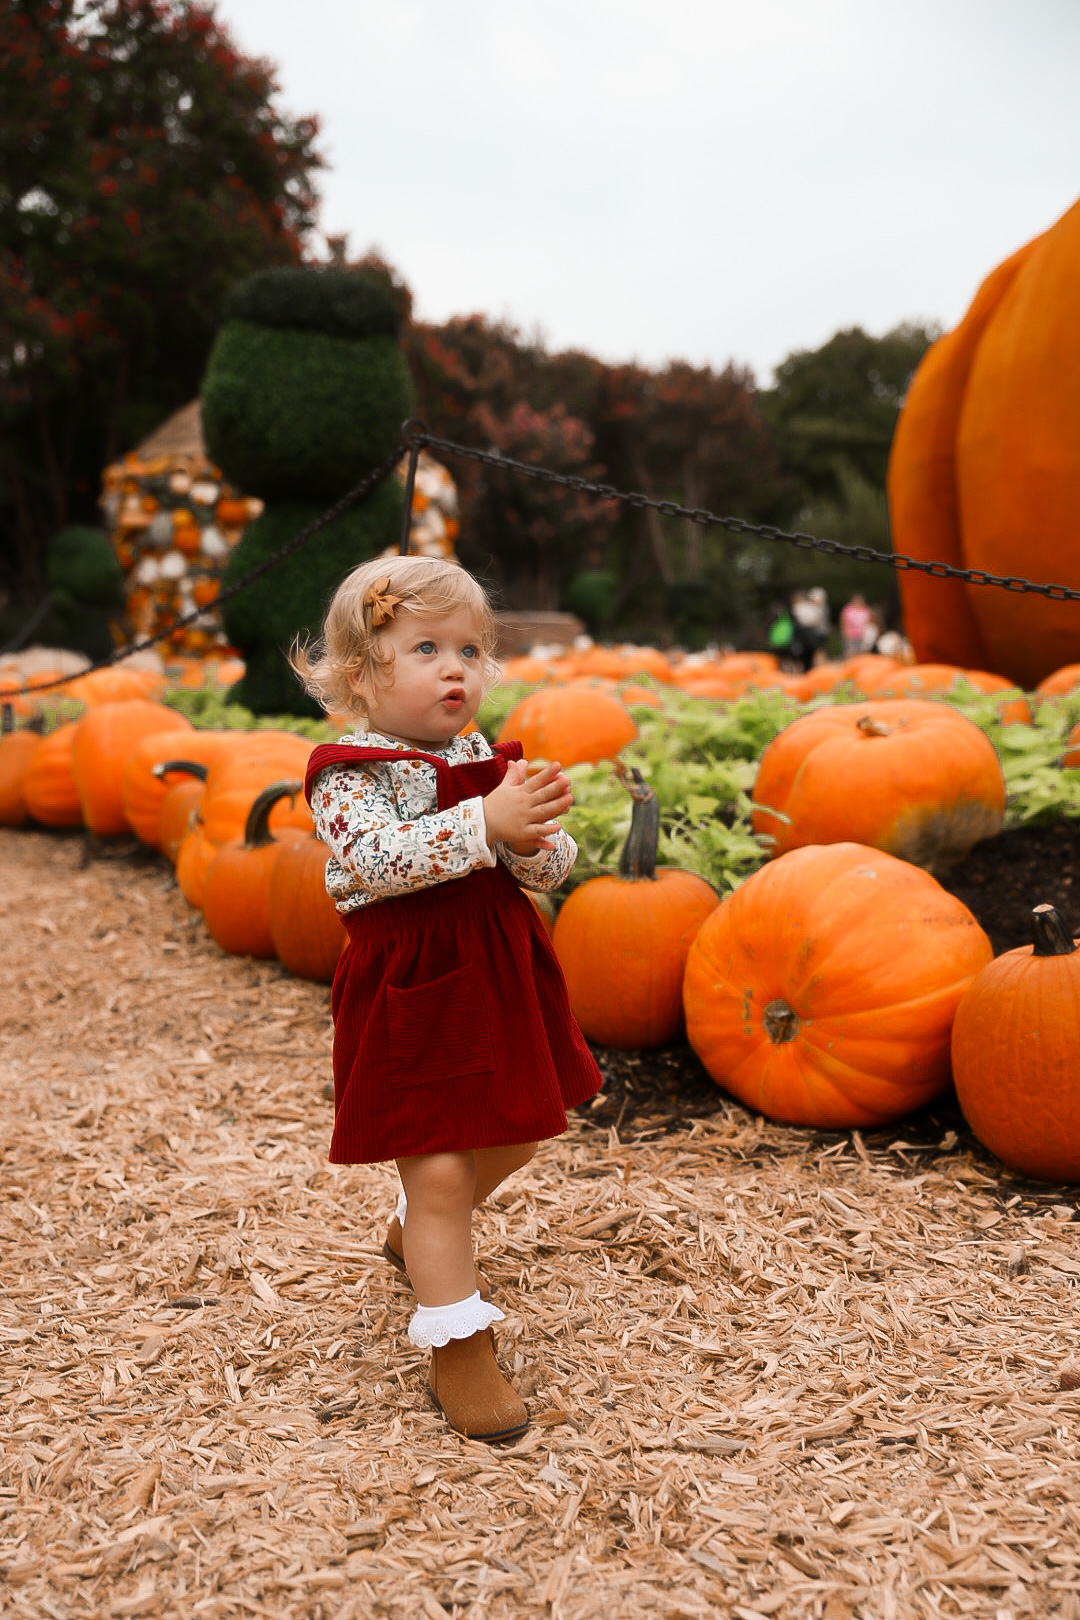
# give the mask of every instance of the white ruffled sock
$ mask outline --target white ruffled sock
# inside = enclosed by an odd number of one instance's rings
[[[405,1223],[407,1208],[407,1201],[405,1192],[402,1190],[397,1201],[395,1213],[400,1225],[403,1227]]]
[[[439,1307],[426,1307],[418,1305],[408,1327],[408,1336],[412,1344],[419,1349],[445,1346],[450,1340],[466,1339],[504,1319],[504,1313],[491,1303],[482,1300],[478,1289],[466,1299]]]

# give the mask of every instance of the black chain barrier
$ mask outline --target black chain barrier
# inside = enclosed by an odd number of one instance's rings
[[[410,421],[403,427],[403,437],[408,447],[427,447],[447,455],[455,455],[514,474],[643,509],[653,509],[663,516],[683,518],[705,527],[719,526],[733,533],[753,535],[769,541],[790,544],[800,548],[888,566],[899,572],[914,571],[945,579],[959,579],[969,583],[1007,589],[1018,594],[1037,594],[1055,600],[1080,601],[1080,590],[1061,585],[1035,582],[1016,576],[1001,576],[938,562],[929,562],[900,553],[886,553],[864,546],[852,546],[799,531],[794,532],[718,514],[704,508],[689,508],[669,500],[662,500],[639,493],[621,491],[612,486],[514,460],[493,451],[484,451],[433,436],[422,423]]]
[[[818,552],[886,566],[897,572],[919,572],[934,578],[960,580],[970,584],[1004,589],[1017,594],[1034,594],[1058,601],[1080,601],[1080,589],[928,561],[900,553],[885,553],[866,546],[852,546],[799,531],[790,531],[657,498],[512,459],[499,453],[462,445],[432,434],[423,420],[412,418],[402,425],[400,445],[380,465],[261,564],[219,594],[214,609],[238,595],[278,565],[369,492],[391,472],[405,452],[410,456],[407,495],[420,449],[427,448],[447,456],[455,456],[519,476],[675,518]],[[205,616],[207,609],[196,609],[154,634],[118,650],[107,659],[89,666],[90,670],[111,667],[137,652],[146,650]],[[70,676],[3,694],[8,699],[67,684]],[[403,523],[401,550],[407,549],[409,507],[407,503]]]

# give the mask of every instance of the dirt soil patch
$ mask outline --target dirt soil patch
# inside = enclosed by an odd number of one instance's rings
[[[329,993],[267,964],[223,957],[180,897],[168,866],[126,844],[99,847],[83,836],[0,831],[0,1064],[6,1101],[0,1179],[0,1435],[0,1608],[14,1616],[353,1617],[594,1620],[614,1614],[836,1620],[948,1615],[1080,1617],[1076,1190],[1018,1181],[974,1145],[950,1102],[885,1132],[820,1134],[763,1122],[713,1088],[689,1053],[603,1054],[609,1087],[479,1220],[479,1255],[507,1317],[499,1341],[534,1420],[520,1443],[500,1451],[454,1437],[428,1401],[423,1364],[404,1337],[411,1296],[378,1252],[396,1188],[389,1167],[329,1167]],[[1035,846],[1023,906],[1075,889],[1077,845],[1051,830],[997,841],[949,880],[995,896],[979,915],[996,915],[1016,859]]]

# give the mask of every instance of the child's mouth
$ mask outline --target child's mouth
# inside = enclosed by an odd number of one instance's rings
[[[452,707],[460,707],[466,698],[463,690],[457,689],[448,693],[444,699],[445,703]]]

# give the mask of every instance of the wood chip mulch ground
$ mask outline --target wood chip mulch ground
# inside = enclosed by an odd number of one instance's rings
[[[328,1166],[329,992],[289,977],[275,964],[223,958],[178,894],[169,867],[126,844],[96,848],[84,836],[0,831],[0,1066],[6,1110],[0,1146],[0,1612],[13,1616],[354,1617],[595,1620],[626,1616],[895,1620],[926,1616],[1080,1616],[1080,1365],[1076,1191],[1017,1181],[972,1143],[951,1103],[883,1132],[824,1135],[771,1125],[723,1098],[686,1053],[604,1055],[609,1091],[517,1178],[478,1223],[482,1266],[507,1314],[500,1345],[533,1414],[529,1434],[506,1450],[465,1442],[448,1431],[427,1398],[423,1364],[404,1337],[411,1296],[378,1252],[396,1189],[391,1169]]]

